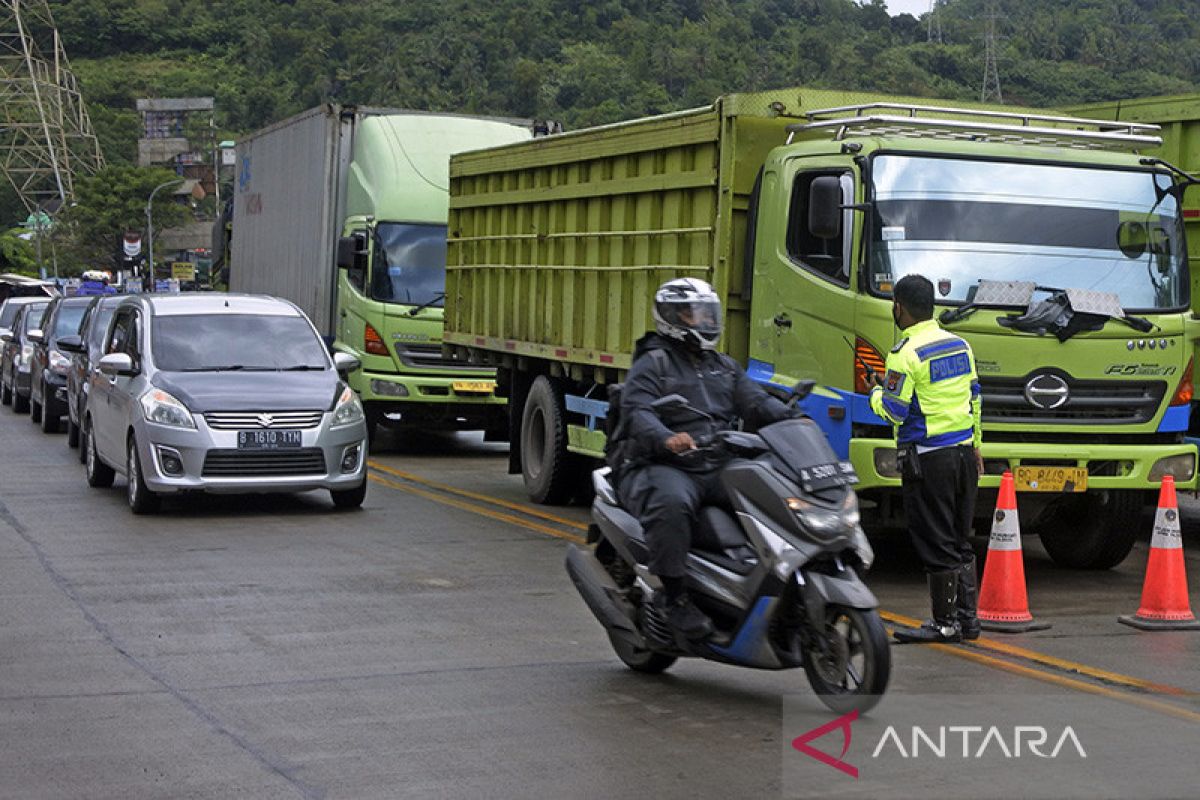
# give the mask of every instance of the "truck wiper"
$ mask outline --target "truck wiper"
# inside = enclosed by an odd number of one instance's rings
[[[408,313],[409,316],[415,316],[418,312],[435,304],[444,299],[445,295],[445,292],[441,292],[436,294],[433,298],[426,302],[412,308]]]

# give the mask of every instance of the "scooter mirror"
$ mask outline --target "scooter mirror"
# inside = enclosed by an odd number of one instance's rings
[[[817,383],[815,380],[809,379],[799,381],[795,384],[792,390],[792,396],[797,401],[802,400],[811,394]]]
[[[671,394],[653,401],[651,404],[652,409],[659,413],[669,411],[685,409],[689,407],[687,400],[682,395],[676,394]]]

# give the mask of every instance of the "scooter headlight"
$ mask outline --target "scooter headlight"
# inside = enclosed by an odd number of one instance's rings
[[[785,501],[789,509],[793,511],[803,526],[817,536],[827,537],[847,528],[856,527],[861,519],[855,492],[848,492],[840,508],[834,509],[819,506],[797,497],[788,497]]]

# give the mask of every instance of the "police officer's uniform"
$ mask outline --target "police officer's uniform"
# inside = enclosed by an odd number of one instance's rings
[[[978,623],[975,617],[975,557],[969,541],[978,477],[974,451],[981,443],[981,413],[980,388],[971,349],[965,340],[941,329],[934,319],[919,322],[902,331],[902,339],[888,355],[883,386],[874,387],[869,398],[873,411],[894,424],[901,465],[904,508],[915,547],[928,574],[934,613],[934,628],[956,628],[956,620],[970,639],[978,635]],[[943,638],[953,638],[955,634],[943,632]]]

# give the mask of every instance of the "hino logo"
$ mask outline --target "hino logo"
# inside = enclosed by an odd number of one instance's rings
[[[1024,395],[1027,401],[1034,407],[1045,410],[1055,409],[1066,403],[1069,398],[1069,389],[1065,380],[1055,375],[1049,374],[1043,374],[1034,377],[1025,384]]]

